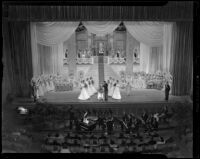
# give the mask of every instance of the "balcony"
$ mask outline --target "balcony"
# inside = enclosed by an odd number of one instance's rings
[[[121,58],[113,57],[115,58],[109,57],[108,58],[108,64],[125,64],[126,62],[126,58]]]
[[[89,65],[94,63],[94,61],[93,57],[89,57],[91,58],[76,58],[76,64],[80,65],[85,64],[89,64]],[[69,63],[69,58],[65,58],[64,60],[63,58],[64,65],[68,65]]]

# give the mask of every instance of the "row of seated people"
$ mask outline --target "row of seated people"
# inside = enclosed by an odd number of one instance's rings
[[[113,114],[111,110],[107,111],[107,113],[99,112],[97,112],[93,113],[88,110],[86,112],[82,111],[75,112],[70,110],[68,113],[69,113],[69,127],[72,131],[73,128],[77,130],[77,131],[82,130],[90,130],[88,131],[94,130],[98,130],[107,131],[108,133],[112,133],[112,131],[119,130],[120,127],[121,131],[125,131],[124,130],[130,133],[133,132],[137,131],[138,129],[142,129],[146,131],[151,130],[157,130],[161,121],[163,121],[167,124],[167,118],[168,118],[173,115],[173,113],[169,113],[167,108],[166,106],[159,111],[155,113],[151,113],[149,115],[145,110],[141,116],[137,115],[135,115],[132,113],[129,114],[125,112],[124,111],[123,116],[117,116]],[[83,116],[83,118],[79,117]]]
[[[42,74],[42,75],[35,77],[32,78],[30,83],[32,91],[32,95],[37,99],[42,96],[44,96],[45,93],[50,91],[54,91],[57,90],[60,85],[66,85],[66,86],[71,84],[70,81],[58,74],[57,75],[55,74]]]
[[[141,135],[136,135],[138,134],[126,136],[122,133],[118,136],[117,135],[107,136],[103,134],[101,135],[93,133],[89,135],[81,135],[75,133],[75,134],[71,135],[67,134],[68,135],[54,134],[47,134],[49,135],[45,138],[45,142],[43,145],[43,150],[50,152],[54,149],[54,146],[57,146],[61,148],[60,150],[62,150],[62,148],[67,148],[69,152],[85,152],[85,149],[96,149],[96,152],[102,152],[103,149],[108,151],[109,152],[121,153],[125,151],[125,149],[129,150],[126,152],[135,152],[139,151],[138,149],[144,148],[148,149],[149,148],[153,150],[157,149],[161,145],[166,144],[170,145],[169,144],[173,142],[173,138],[169,137],[165,140],[164,139],[164,138],[159,135],[155,133],[147,136]]]
[[[122,117],[123,124],[121,124],[121,128],[120,132],[115,132],[117,131],[113,129],[113,124],[109,124],[104,122],[102,126],[102,130],[99,131],[103,133],[101,135],[97,134],[94,130],[94,129],[89,130],[89,132],[85,134],[84,135],[85,131],[78,130],[76,129],[71,131],[75,131],[77,133],[68,133],[67,135],[55,134],[53,135],[49,134],[46,139],[45,143],[46,145],[50,145],[51,149],[53,145],[62,146],[65,142],[65,146],[72,147],[89,147],[95,147],[95,146],[100,148],[101,149],[102,147],[115,148],[115,152],[119,152],[119,148],[128,146],[133,148],[135,147],[139,147],[153,145],[153,147],[157,147],[158,144],[161,144],[166,142],[157,132],[157,129],[158,125],[156,126],[151,124],[147,124],[150,122],[151,123],[152,115],[150,119],[147,113],[143,113],[141,117],[144,122],[144,128],[146,129],[135,129],[134,131],[130,131],[129,127],[131,127],[130,123],[131,117],[130,119],[128,114],[124,114]],[[164,112],[159,115],[157,115],[157,118],[163,116],[163,117],[168,115],[168,112],[167,107],[164,107]],[[84,117],[83,121],[88,119],[89,121],[89,117],[85,116]],[[73,121],[73,117],[69,120]],[[136,128],[137,123],[136,125],[132,128]],[[71,124],[76,124],[72,122],[71,122]],[[167,139],[167,142],[171,140]],[[87,124],[85,126],[87,129]],[[156,120],[159,121],[159,119]],[[139,127],[141,126],[140,124]]]

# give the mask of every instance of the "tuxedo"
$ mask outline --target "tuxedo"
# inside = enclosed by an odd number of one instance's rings
[[[165,87],[165,100],[168,100],[169,96],[170,88],[169,84],[166,84]]]
[[[106,102],[108,99],[108,84],[105,82],[103,86],[104,88],[104,98]]]

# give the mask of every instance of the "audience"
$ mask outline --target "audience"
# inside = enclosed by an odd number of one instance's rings
[[[96,127],[92,130],[85,130],[81,127],[77,131],[76,127],[69,126],[68,133],[48,133],[44,140],[44,144],[42,148],[46,151],[43,152],[62,153],[131,153],[138,152],[147,151],[147,149],[157,149],[158,145],[163,145],[172,141],[170,140],[174,140],[170,138],[166,140],[158,134],[159,124],[162,121],[158,119],[169,114],[166,105],[160,112],[148,113],[144,110],[140,117],[140,115],[136,115],[130,112],[123,112],[122,116],[115,116],[111,109],[103,111],[94,110],[85,110],[89,115],[86,117],[90,119],[88,125],[91,122],[96,122]],[[81,119],[78,123],[72,121],[71,125],[75,124],[79,124],[83,122],[84,116],[83,118],[78,115],[82,113],[75,113],[72,107],[68,110],[69,116],[69,120],[74,121],[78,121],[77,117]],[[89,117],[94,115],[94,114],[98,115],[98,120],[92,121],[93,118]],[[97,128],[98,124],[101,128],[99,131]],[[121,125],[121,129],[120,129],[115,125]],[[80,110],[75,110],[80,112]],[[145,130],[145,132],[142,131]]]

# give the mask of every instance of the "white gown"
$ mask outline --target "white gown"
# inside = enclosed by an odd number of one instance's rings
[[[50,84],[48,79],[47,78],[46,83],[47,91],[50,91],[51,89]]]
[[[91,84],[87,86],[89,87],[88,88],[90,91],[90,95],[91,97],[94,93],[94,91],[92,87],[92,84]]]
[[[47,89],[46,90],[46,86],[44,82],[43,80],[41,85],[42,87],[43,93],[46,93]]]
[[[117,84],[114,90],[112,97],[114,99],[121,99],[120,88],[119,89],[119,84]]]
[[[97,91],[92,83],[91,87],[94,95],[96,93]]]
[[[108,96],[111,96],[111,91],[112,85],[111,81],[108,85]]]
[[[90,98],[90,97],[87,92],[85,87],[84,86],[86,85],[82,84],[81,85],[81,92],[78,98],[80,100],[86,100]]]
[[[43,96],[44,94],[41,83],[39,83],[39,87],[38,90],[39,96]]]
[[[90,86],[89,85],[87,81],[86,82],[87,86],[86,90],[88,95],[91,96],[92,95],[92,91]]]
[[[108,92],[108,96],[111,96],[112,98],[114,91],[115,87],[113,83],[110,87],[110,91]]]

